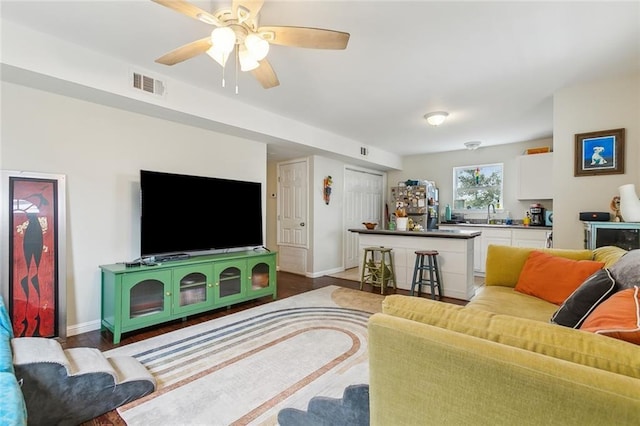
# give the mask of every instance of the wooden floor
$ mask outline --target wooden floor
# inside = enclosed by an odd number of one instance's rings
[[[121,342],[117,345],[112,344],[112,334],[107,331],[95,331],[67,337],[66,341],[62,343],[64,348],[81,347],[92,347],[104,351],[120,346],[143,340],[158,335],[247,309],[273,301],[270,296],[243,303],[240,303],[229,308],[223,308],[198,315],[191,316],[184,320],[178,320],[136,331],[122,334]],[[300,275],[283,272],[278,272],[277,279],[277,299],[281,299],[326,286],[333,285],[355,289],[359,289],[359,282],[327,276],[316,278],[310,278]],[[466,301],[443,297],[442,301],[462,305],[466,304]],[[386,294],[401,294],[408,295],[408,291],[390,289]],[[379,288],[373,289],[367,285],[363,291],[370,291],[379,292]]]

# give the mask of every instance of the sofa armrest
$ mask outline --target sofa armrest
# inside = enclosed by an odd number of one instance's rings
[[[557,424],[633,424],[640,416],[640,380],[619,374],[612,373],[423,323],[385,314],[374,314],[369,321],[370,391],[371,425],[459,424],[524,425]]]

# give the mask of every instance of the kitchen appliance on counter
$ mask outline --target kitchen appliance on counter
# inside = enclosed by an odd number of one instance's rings
[[[545,226],[553,226],[553,211],[549,210],[546,210],[545,213]]]
[[[529,214],[530,212],[530,226],[545,226],[545,218],[544,209],[541,204],[535,203],[530,205]]]

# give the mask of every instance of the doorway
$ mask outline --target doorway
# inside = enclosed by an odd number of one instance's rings
[[[344,210],[343,230],[344,264],[345,271],[359,266],[359,252],[358,233],[348,232],[348,228],[361,228],[363,222],[374,222],[378,224],[377,229],[382,229],[384,225],[384,214],[383,209],[385,174],[382,172],[358,169],[345,167]]]
[[[308,161],[305,159],[278,163],[278,194],[277,213],[278,217],[277,224],[277,242],[279,249],[279,264],[280,270],[304,275],[307,271],[308,241],[309,236],[307,223],[308,217]]]

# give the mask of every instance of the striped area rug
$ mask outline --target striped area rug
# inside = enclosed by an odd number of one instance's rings
[[[368,383],[367,321],[371,313],[380,311],[383,296],[335,286],[330,286],[267,304],[109,351],[108,355],[130,355],[136,357],[152,372],[158,383],[158,391],[118,409],[118,413],[128,425],[277,425],[277,412],[286,407],[306,409],[308,401],[316,395],[340,398],[345,387],[354,384]]]

